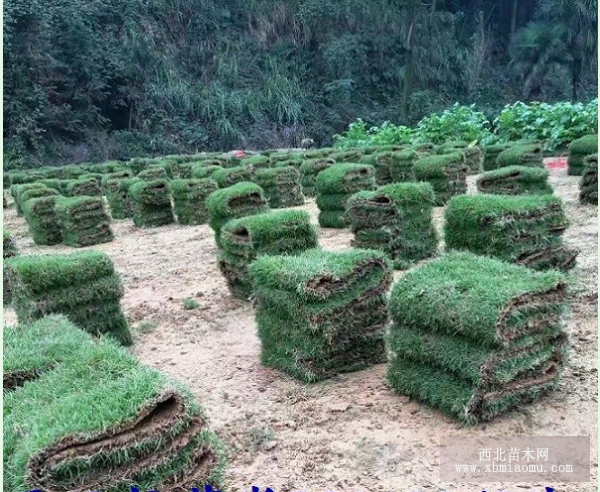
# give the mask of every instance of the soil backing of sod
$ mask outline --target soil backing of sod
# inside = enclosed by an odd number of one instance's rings
[[[165,179],[155,179],[153,180],[144,180],[134,183],[129,186],[129,196],[131,201],[133,214],[133,222],[137,227],[148,228],[158,227],[174,223],[175,220],[171,203],[171,198],[169,182]]]
[[[435,201],[433,189],[429,183],[394,183],[380,187],[374,191],[362,191],[353,195],[347,200],[345,219],[354,235],[352,246],[359,248],[380,250],[386,253],[392,260],[395,269],[405,269],[415,262],[434,255],[437,251],[438,239],[433,223],[432,212]]]
[[[261,256],[249,266],[257,309],[255,314],[261,346],[261,362],[266,366],[281,370],[303,381],[312,382],[332,377],[336,374],[358,370],[385,361],[385,354],[383,336],[387,323],[387,291],[391,281],[391,266],[385,254],[377,251],[356,249],[338,252],[314,249],[292,256]]]
[[[5,271],[12,294],[12,303],[20,323],[28,323],[50,314],[60,313],[65,315],[82,329],[96,335],[110,335],[126,346],[132,343],[128,325],[119,304],[123,294],[123,286],[110,258],[104,253],[96,251],[84,251],[69,254],[34,255],[16,256],[5,261]]]
[[[65,245],[76,247],[83,247],[112,241],[114,237],[110,224],[110,217],[105,209],[103,197],[77,196],[67,198],[63,197],[56,201],[55,210],[61,231],[62,241]]]
[[[178,222],[183,225],[198,225],[208,223],[208,212],[206,202],[209,195],[218,189],[218,184],[213,180],[208,178],[206,179],[178,179],[170,182],[171,192],[173,198],[174,208],[174,212],[177,217]]]
[[[452,198],[445,212],[445,240],[447,249],[467,250],[477,254],[493,256],[508,262],[520,264],[539,270],[552,268],[567,270],[573,268],[578,252],[563,245],[562,235],[568,224],[560,199],[551,195],[508,196],[504,195],[465,195]]]
[[[562,276],[555,271],[538,272],[490,258],[467,253],[453,252],[407,273],[393,287],[389,307],[393,323],[386,340],[389,355],[388,380],[396,391],[429,405],[468,424],[489,420],[521,404],[529,402],[556,386],[566,351],[566,336],[563,332],[561,318],[566,309],[566,288]]]
[[[248,299],[252,293],[252,283],[248,273],[249,265],[258,257],[264,255],[272,255],[295,254],[318,246],[318,237],[316,229],[311,223],[309,214],[305,211],[293,210],[280,210],[254,215],[232,220],[226,223],[221,230],[221,247],[218,257],[218,265],[227,282],[230,291],[234,297],[244,300]]]
[[[341,228],[345,226],[344,218],[346,201],[353,194],[362,190],[372,190],[376,189],[375,172],[373,166],[363,164],[339,163],[331,166],[318,173],[316,180],[317,202],[319,212],[318,218],[320,227]]]
[[[598,169],[597,154],[587,155],[584,161],[584,167],[579,186],[580,189],[579,198],[580,203],[585,204],[598,204]]]
[[[5,479],[9,490],[27,490],[38,489],[50,492],[99,490],[113,492],[122,492],[133,487],[143,490],[184,490],[207,483],[218,487],[224,464],[223,448],[219,440],[209,429],[204,412],[187,389],[156,370],[144,366],[132,355],[109,339],[94,340],[84,337],[65,318],[53,317],[30,325],[6,329],[4,336],[5,350],[9,355],[32,354],[35,366],[20,358],[9,360],[10,371],[17,378],[34,374],[36,378],[27,384],[15,387],[4,395],[4,453]]]
[[[476,183],[478,190],[482,193],[509,195],[538,194],[552,194],[553,190],[548,181],[549,173],[547,169],[523,166],[508,166],[496,170],[485,172],[478,178]]]

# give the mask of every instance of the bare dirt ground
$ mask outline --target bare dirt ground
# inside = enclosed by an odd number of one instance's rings
[[[147,363],[186,383],[206,408],[214,429],[227,444],[229,463],[226,474],[226,490],[234,491],[249,490],[251,484],[280,491],[450,491],[543,490],[545,485],[553,485],[557,491],[579,492],[597,490],[597,360],[597,336],[598,228],[597,207],[578,205],[578,177],[567,177],[565,169],[552,169],[551,181],[557,195],[562,197],[572,224],[564,236],[567,243],[580,249],[577,267],[570,273],[572,314],[568,322],[571,352],[559,389],[538,401],[484,425],[467,428],[425,406],[392,392],[385,381],[385,364],[313,385],[303,384],[259,364],[259,344],[251,305],[231,298],[216,264],[216,246],[209,226],[188,227],[176,225],[148,230],[137,229],[129,220],[114,222],[115,242],[94,247],[111,255],[126,287],[122,305],[135,335],[134,353]],[[441,482],[437,465],[439,437],[476,435],[591,436],[591,484],[500,483],[464,484]],[[13,205],[4,212],[4,227],[16,233],[19,250],[25,254],[75,251],[65,246],[41,247],[33,244],[23,219],[16,217]],[[351,236],[347,230],[320,230],[320,245],[333,250],[348,248]],[[200,306],[192,311],[184,309],[184,298],[194,297]],[[4,323],[14,323],[14,313],[8,308],[4,313]],[[311,200],[306,206],[316,223],[317,208]],[[441,229],[443,209],[436,209],[436,226]]]

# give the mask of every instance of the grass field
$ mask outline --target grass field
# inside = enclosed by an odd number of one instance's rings
[[[250,484],[272,487],[276,492],[296,490],[376,491],[503,490],[537,490],[533,485],[514,483],[458,484],[439,482],[437,455],[440,436],[533,435],[591,435],[591,479],[597,481],[597,319],[598,245],[597,207],[578,204],[578,176],[567,176],[566,168],[552,168],[549,180],[555,195],[563,199],[570,226],[563,235],[566,245],[580,249],[576,267],[568,273],[572,314],[568,322],[570,356],[558,389],[539,401],[479,426],[466,427],[430,408],[393,393],[385,379],[385,363],[310,386],[260,364],[260,348],[251,304],[232,298],[217,265],[217,250],[212,229],[207,225],[189,227],[174,224],[155,229],[139,229],[130,220],[112,222],[115,240],[88,248],[108,253],[121,277],[126,291],[121,304],[132,329],[135,343],[131,350],[144,362],[183,382],[202,402],[214,430],[228,447],[227,490],[248,490]],[[20,254],[73,252],[68,246],[38,246],[33,243],[23,217],[17,217],[12,199],[4,214],[4,228],[14,233]],[[348,229],[320,229],[320,246],[330,250],[349,249],[353,235]],[[593,484],[553,484],[557,491],[578,492],[597,490]],[[318,210],[313,198],[300,208],[309,212],[313,223],[317,224]],[[442,238],[443,207],[434,208],[434,225]],[[4,324],[16,322],[12,309],[4,309]],[[468,176],[469,193],[475,193],[475,176]],[[395,272],[396,279],[405,272]]]

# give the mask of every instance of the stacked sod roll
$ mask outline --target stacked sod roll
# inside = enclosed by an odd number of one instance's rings
[[[106,181],[106,196],[112,219],[122,220],[122,219],[133,218],[133,205],[130,193],[130,188],[132,185],[142,181],[138,178],[130,178],[123,177],[119,178],[111,178]]]
[[[167,172],[164,168],[160,167],[152,167],[144,170],[140,172],[137,176],[140,180],[146,181],[167,180],[169,176]]]
[[[171,191],[173,199],[175,214],[179,223],[183,225],[198,225],[208,223],[208,210],[206,205],[206,201],[209,195],[218,189],[217,183],[211,179],[178,179],[170,182]]]
[[[13,295],[12,303],[20,323],[31,322],[49,314],[58,313],[63,314],[82,329],[96,335],[109,334],[126,346],[132,343],[127,322],[121,310],[119,302],[123,295],[123,287],[111,260],[106,254],[96,251],[86,251],[69,254],[37,255],[17,256],[6,261],[6,268]]]
[[[432,218],[432,211],[435,201],[433,189],[429,183],[394,183],[379,188],[374,191],[361,191],[351,196],[346,203],[346,221],[354,235],[351,246],[367,249],[376,249],[385,252],[392,260],[395,269],[405,269],[415,262],[434,255],[437,249],[438,241]]]
[[[102,188],[105,194],[108,195],[109,191],[108,187],[108,183],[110,180],[131,179],[135,177],[135,173],[130,168],[125,168],[114,172],[103,175],[101,182]]]
[[[300,166],[301,182],[302,191],[305,196],[310,197],[316,196],[316,176],[325,169],[332,166],[336,162],[332,159],[327,157],[317,157],[305,160]]]
[[[252,166],[255,169],[261,169],[270,168],[272,164],[271,160],[269,157],[261,155],[255,155],[244,158],[241,162],[241,166],[244,167]]]
[[[521,404],[532,401],[556,386],[565,355],[566,338],[561,326],[561,316],[565,308],[565,287],[561,275],[554,271],[541,273],[497,260],[468,253],[451,253],[407,273],[393,287],[389,308],[393,323],[387,338],[389,360],[387,377],[392,387],[400,394],[409,396],[468,424],[489,420]]]
[[[132,354],[109,339],[93,341],[62,317],[50,317],[29,326],[12,327],[4,329],[5,370],[9,369],[18,377],[34,377],[32,381],[4,392],[4,432],[3,451],[7,490],[81,491],[86,490],[118,491],[141,490],[188,490],[201,484],[219,485],[224,464],[223,448],[218,439],[209,429],[205,413],[188,390],[156,370],[142,365]],[[32,356],[24,360],[18,355],[21,351]]]
[[[20,194],[20,204],[21,210],[24,215],[24,205],[31,199],[50,196],[56,197],[61,195],[56,189],[45,187],[38,187],[29,189],[25,191]]]
[[[551,195],[512,196],[494,195],[466,195],[452,198],[446,210],[445,217],[445,240],[447,249],[467,250],[477,254],[493,256],[508,262],[521,264],[537,270],[552,268],[567,270],[575,265],[577,251],[563,245],[562,235],[568,224],[560,199]]]
[[[56,191],[56,195],[34,198],[26,202],[23,206],[24,215],[31,235],[34,242],[39,245],[53,245],[62,243],[62,231],[56,208],[57,203],[62,199]]]
[[[435,199],[436,205],[441,206],[445,204],[453,196],[466,193],[467,189],[466,177],[468,173],[468,168],[465,163],[464,158],[464,154],[456,152],[451,154],[435,155],[421,158],[416,161],[413,167],[413,171],[416,181],[428,182],[432,185],[435,195]]]
[[[225,188],[241,182],[255,182],[255,169],[250,165],[243,165],[230,168],[226,168],[214,172],[211,177],[215,180],[220,188]]]
[[[270,208],[274,209],[298,206],[304,204],[304,194],[303,196],[300,180],[300,174],[297,168],[290,166],[265,169],[257,169],[255,173],[255,182],[263,189]]]
[[[543,167],[543,152],[541,144],[529,143],[517,144],[515,143],[499,153],[496,159],[497,168],[501,168],[511,166]]]
[[[553,190],[548,182],[549,172],[548,170],[541,168],[522,166],[508,166],[496,170],[485,172],[478,178],[476,183],[479,191],[483,193],[506,195],[541,194],[552,194]]]
[[[7,273],[5,265],[5,260],[12,257],[17,255],[18,253],[16,242],[12,234],[8,231],[3,229],[3,304],[8,304],[12,301],[11,287]]]
[[[372,190],[376,188],[374,167],[368,165],[340,163],[331,166],[319,173],[316,178],[317,198],[316,202],[319,209],[318,221],[322,227],[341,228],[345,226],[344,218],[346,202],[351,195],[362,190]]]
[[[38,183],[26,183],[24,184],[17,184],[11,186],[11,194],[15,203],[16,212],[18,217],[23,215],[22,204],[22,195],[26,192],[35,189],[48,189],[45,185]]]
[[[478,146],[465,141],[457,140],[452,141],[448,141],[441,145],[437,150],[437,154],[446,154],[456,152],[463,153],[468,170],[468,174],[472,175],[481,173],[484,156],[483,150]]]
[[[220,235],[221,229],[227,222],[233,219],[264,213],[269,211],[269,207],[264,192],[261,187],[254,183],[246,182],[242,182],[235,185],[215,191],[208,197],[206,202],[209,216],[208,224],[213,229],[217,246],[221,245]]]
[[[143,180],[132,184],[129,188],[129,195],[132,205],[133,221],[136,226],[146,228],[158,227],[170,224],[174,222],[169,183],[166,179],[157,179],[153,180]]]
[[[206,165],[203,163],[199,164],[193,164],[191,171],[191,179],[201,179],[212,178],[213,174],[218,171],[225,169],[218,165]]]
[[[579,201],[583,204],[598,204],[598,174],[597,176],[598,169],[597,154],[588,155],[584,160],[584,168],[579,187],[580,188]]]
[[[70,180],[66,185],[66,196],[102,196],[103,194],[101,186],[95,178],[83,178],[74,180]]]
[[[433,146],[423,145],[419,145],[417,146],[412,146],[395,153],[394,158],[389,161],[390,173],[392,182],[400,182],[415,181],[413,166],[420,159],[431,155],[434,151]]]
[[[261,362],[266,366],[281,370],[303,381],[312,382],[331,377],[338,373],[357,370],[385,361],[385,354],[383,337],[387,322],[387,293],[391,280],[391,265],[383,252],[359,249],[336,252],[314,249],[292,256],[261,256],[249,266],[257,309],[255,313],[261,347]]]
[[[569,145],[568,166],[568,175],[582,175],[584,168],[584,160],[586,156],[598,153],[598,134],[588,135],[575,140]]]
[[[364,153],[359,149],[348,149],[346,150],[342,150],[331,153],[329,156],[331,158],[337,163],[359,163]]]
[[[248,272],[249,265],[260,255],[272,255],[295,254],[318,246],[316,228],[311,224],[309,215],[306,211],[292,210],[281,210],[235,219],[226,223],[221,230],[221,246],[218,257],[218,265],[227,282],[230,291],[234,297],[244,300],[248,299],[252,293],[252,285]]]
[[[62,198],[56,201],[55,210],[57,219],[60,226],[62,241],[65,245],[76,247],[83,247],[112,241],[114,237],[110,224],[110,217],[105,208],[103,197],[77,196],[76,197]]]
[[[482,166],[484,171],[494,170],[498,168],[497,158],[500,153],[505,150],[511,145],[503,143],[501,144],[496,144],[485,146],[482,148],[484,156]]]

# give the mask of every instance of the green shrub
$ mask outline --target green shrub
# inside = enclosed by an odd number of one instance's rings
[[[433,255],[437,249],[438,239],[432,220],[432,208],[436,202],[433,189],[429,183],[396,183],[380,187],[374,191],[361,191],[351,196],[346,203],[346,220],[355,236],[351,245],[358,248],[382,250],[392,259],[394,267],[403,269],[415,262]]]
[[[494,195],[466,195],[453,198],[446,209],[445,238],[447,249],[467,250],[477,254],[493,256],[508,262],[521,264],[536,269],[556,268],[566,270],[574,267],[577,251],[567,248],[563,245],[562,234],[568,225],[560,199],[551,195],[508,196]]]
[[[171,191],[173,199],[175,214],[179,223],[185,225],[196,225],[208,223],[208,212],[206,202],[208,196],[218,188],[217,183],[211,179],[178,179],[170,182]]]
[[[580,190],[579,199],[580,203],[585,204],[598,204],[598,167],[597,154],[587,155],[584,161],[584,167],[582,177],[579,186]]]
[[[126,346],[132,342],[127,322],[121,310],[119,302],[123,295],[123,287],[110,259],[106,254],[96,251],[87,251],[70,254],[36,255],[16,256],[5,261],[13,296],[12,302],[20,323],[28,323],[50,314],[62,313],[82,329],[96,335],[109,334]]]
[[[133,221],[136,226],[145,228],[158,227],[170,224],[174,222],[169,183],[166,179],[155,179],[133,183],[129,188],[129,196],[131,201],[133,214]]]
[[[232,295],[246,301],[252,293],[251,281],[248,275],[248,267],[258,256],[267,255],[296,254],[318,246],[316,228],[311,224],[309,215],[306,211],[290,210],[274,211],[232,220],[226,223],[221,230],[221,250],[218,257],[218,266],[226,279]]]
[[[194,400],[189,391],[156,370],[141,365],[135,357],[109,340],[95,342],[82,340],[76,352],[66,339],[54,335],[38,347],[45,362],[55,363],[53,368],[44,372],[34,381],[5,394],[4,403],[5,414],[4,465],[7,472],[7,488],[11,490],[99,490],[124,491],[132,488],[169,490],[178,487],[186,490],[200,483],[218,484],[224,463],[221,443],[208,428],[203,410]],[[34,353],[35,333],[50,335],[54,332],[72,332],[72,326],[56,317],[46,331],[35,326],[14,328],[14,336],[7,340],[10,351],[15,349],[10,345],[30,345],[29,352]]]
[[[303,381],[312,382],[331,377],[338,373],[358,370],[385,361],[383,338],[387,319],[386,306],[386,292],[391,282],[391,269],[384,253],[366,250],[353,250],[334,252],[313,249],[293,256],[261,256],[249,266],[257,309],[256,319],[261,347],[261,362],[266,366],[281,370]]]
[[[535,168],[523,166],[508,166],[496,170],[485,172],[477,179],[477,187],[480,192],[485,193],[504,195],[539,194],[552,194],[553,190],[548,182],[549,174],[548,170],[541,168]]]

